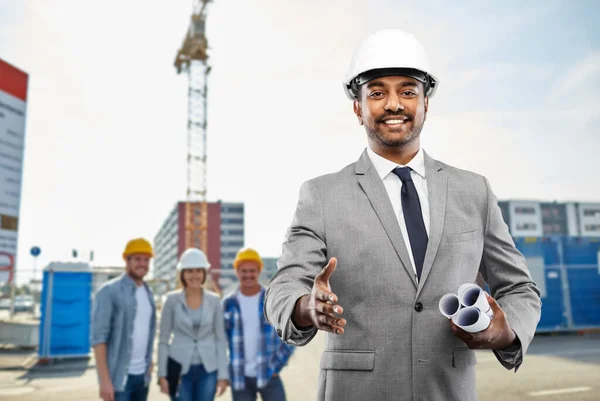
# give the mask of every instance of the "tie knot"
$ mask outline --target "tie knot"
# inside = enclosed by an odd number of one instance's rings
[[[399,177],[402,182],[404,183],[408,181],[412,181],[412,179],[410,173],[411,169],[408,167],[396,167],[392,172]]]

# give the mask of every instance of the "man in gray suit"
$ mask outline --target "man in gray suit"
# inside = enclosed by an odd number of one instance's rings
[[[529,273],[524,258],[515,247],[488,181],[482,176],[450,166],[429,157],[420,146],[420,135],[431,98],[438,87],[438,79],[431,73],[423,47],[412,35],[396,30],[383,30],[368,36],[356,50],[343,87],[352,101],[359,124],[364,125],[368,136],[368,147],[356,162],[335,173],[309,180],[302,185],[294,218],[287,234],[277,271],[269,285],[265,302],[265,314],[283,340],[294,345],[306,345],[320,329],[327,332],[326,348],[320,362],[318,400],[457,400],[477,400],[475,377],[475,348],[491,348],[501,364],[516,371],[522,362],[539,320],[541,304],[538,290]],[[487,330],[473,334],[464,332],[438,312],[438,302],[445,293],[455,292],[462,283],[474,283],[480,273],[489,285],[493,297],[487,297],[495,314]]]

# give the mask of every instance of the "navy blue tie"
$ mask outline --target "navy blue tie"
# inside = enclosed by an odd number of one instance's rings
[[[424,223],[420,202],[416,188],[410,174],[411,170],[409,167],[396,167],[393,171],[400,179],[402,183],[401,197],[403,213],[406,226],[408,233],[418,279],[420,280],[425,255],[428,242],[428,238]]]

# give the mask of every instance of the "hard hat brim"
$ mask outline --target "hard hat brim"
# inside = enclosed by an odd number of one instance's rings
[[[423,83],[426,89],[425,96],[432,97],[437,88],[438,82],[436,78],[427,72],[418,69],[410,68],[379,68],[366,71],[361,73],[344,83],[344,88],[347,95],[351,100],[356,100],[358,97],[358,88],[368,82],[374,79],[389,76],[406,76],[417,80]]]
[[[177,270],[182,271],[182,270],[197,269],[203,269],[208,270],[210,267],[210,265],[206,266],[185,266],[177,265]]]

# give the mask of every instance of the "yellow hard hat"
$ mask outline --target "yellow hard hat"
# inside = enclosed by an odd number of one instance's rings
[[[252,261],[257,262],[259,266],[259,270],[262,270],[263,266],[263,262],[259,255],[257,251],[251,248],[243,248],[239,250],[233,263],[234,269],[238,269],[240,263],[246,261]]]
[[[123,257],[125,260],[129,256],[135,254],[146,254],[152,257],[153,255],[153,250],[151,245],[148,241],[143,238],[137,238],[129,241],[127,244],[123,253]]]

